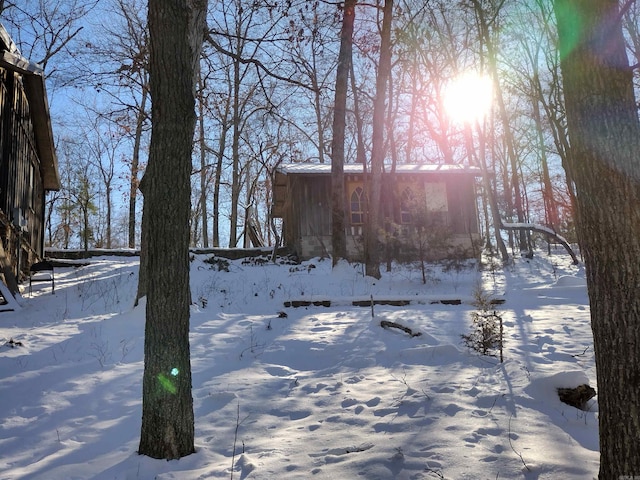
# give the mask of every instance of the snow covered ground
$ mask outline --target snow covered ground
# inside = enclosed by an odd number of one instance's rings
[[[25,292],[21,310],[0,313],[0,479],[372,479],[589,479],[597,476],[599,458],[596,396],[586,412],[559,402],[555,388],[597,383],[584,273],[561,249],[551,256],[541,253],[532,260],[518,259],[504,270],[448,269],[430,265],[424,285],[418,267],[396,266],[379,281],[363,277],[361,265],[341,265],[332,271],[329,261],[314,260],[295,266],[230,261],[226,272],[206,262],[210,255],[196,255],[192,265],[191,348],[197,453],[174,462],[154,460],[137,455],[141,417],[141,383],[143,367],[144,305],[132,308],[138,275],[138,258],[98,257],[85,266],[57,268],[55,296],[45,283],[35,285],[32,297]],[[496,308],[504,320],[504,363],[468,350],[460,336],[471,332],[472,297],[477,285],[506,301]],[[412,299],[407,306],[376,305],[373,309],[351,305],[352,299]],[[286,300],[332,300],[332,306],[283,307]],[[422,334],[412,337],[395,328],[381,329],[381,320],[396,322]],[[439,299],[462,299],[460,306],[432,302]]]

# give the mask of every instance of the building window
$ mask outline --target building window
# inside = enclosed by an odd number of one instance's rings
[[[35,184],[35,166],[31,162],[29,173],[29,186],[28,184],[30,201],[29,206],[32,209],[36,209],[36,204],[37,198]]]
[[[428,212],[435,212],[446,213],[448,209],[447,188],[445,182],[425,182],[424,187],[425,193],[426,207]]]
[[[412,210],[415,209],[415,197],[412,190],[408,187],[403,190],[400,201],[400,218],[401,224],[411,224],[413,220]]]
[[[358,186],[352,191],[350,199],[350,220],[352,225],[362,225],[364,222],[364,216],[366,205],[366,196],[362,187]]]
[[[424,185],[426,197],[426,208],[430,223],[435,226],[440,226],[445,227],[449,225],[449,206],[447,188],[445,182],[426,182]]]

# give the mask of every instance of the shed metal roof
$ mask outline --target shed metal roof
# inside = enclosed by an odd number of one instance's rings
[[[395,174],[428,173],[457,174],[461,173],[478,176],[482,175],[479,167],[454,164],[403,164],[396,166]],[[325,175],[331,173],[331,164],[293,163],[282,164],[277,167],[276,171],[283,174]],[[358,174],[363,172],[363,166],[360,164],[346,164],[343,166],[345,174]],[[389,173],[390,166],[386,166],[386,173]]]

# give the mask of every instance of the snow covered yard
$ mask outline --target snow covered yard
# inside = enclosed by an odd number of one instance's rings
[[[88,266],[57,268],[55,296],[46,285],[37,286],[32,297],[25,294],[20,311],[0,313],[0,479],[309,479],[594,479],[598,472],[597,401],[592,399],[587,412],[559,402],[555,389],[587,383],[595,387],[595,368],[584,274],[561,250],[550,256],[542,253],[532,260],[518,259],[506,270],[480,272],[472,266],[459,270],[430,266],[425,285],[418,269],[397,265],[379,281],[363,277],[361,266],[342,265],[332,271],[330,261],[315,260],[296,266],[229,261],[227,271],[207,262],[208,255],[196,255],[192,265],[191,349],[197,453],[174,462],[153,460],[136,455],[140,429],[143,358],[144,305],[132,308],[138,274],[137,258],[99,257]],[[460,336],[470,331],[473,293],[479,281],[485,290],[506,300],[496,308],[504,320],[504,364],[495,357],[483,357],[465,347]],[[375,299],[412,299],[408,306],[375,305],[373,318],[370,307],[354,307],[350,300]],[[332,306],[283,307],[285,301],[331,299]],[[399,323],[422,335],[413,337],[396,328],[381,329],[381,320]],[[459,306],[431,302],[441,298],[464,300]]]

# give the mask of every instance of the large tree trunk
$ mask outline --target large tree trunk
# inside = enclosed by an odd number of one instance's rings
[[[190,301],[189,278],[189,223],[191,190],[190,185],[192,142],[195,126],[194,78],[205,28],[206,0],[151,0],[149,4],[150,58],[150,79],[152,103],[152,128],[149,164],[140,186],[144,196],[143,225],[144,230],[142,249],[146,258],[145,262],[147,287],[142,423],[139,453],[155,458],[174,459],[194,453],[194,424],[189,343],[189,317]]]
[[[385,103],[387,83],[391,70],[391,23],[393,11],[393,0],[385,0],[381,33],[380,57],[376,79],[376,92],[374,102],[372,133],[371,176],[369,195],[369,206],[365,232],[365,275],[380,279],[380,267],[379,243],[378,239],[380,228],[380,208],[382,173],[385,153],[384,149],[385,113]]]
[[[336,83],[333,128],[331,163],[332,201],[332,260],[334,267],[340,259],[347,257],[345,226],[345,210],[344,171],[343,167],[345,158],[344,151],[346,116],[346,106],[349,72],[351,68],[352,52],[352,40],[355,15],[355,6],[356,0],[346,0],[344,6],[344,13],[341,34],[341,41],[336,74]]]
[[[640,124],[633,91],[632,71],[628,65],[617,0],[556,0],[554,6],[557,20],[568,129],[571,147],[569,160],[576,187],[578,211],[578,232],[585,259],[597,369],[601,460],[599,479],[605,480],[637,477],[640,473],[640,297],[640,207]]]

